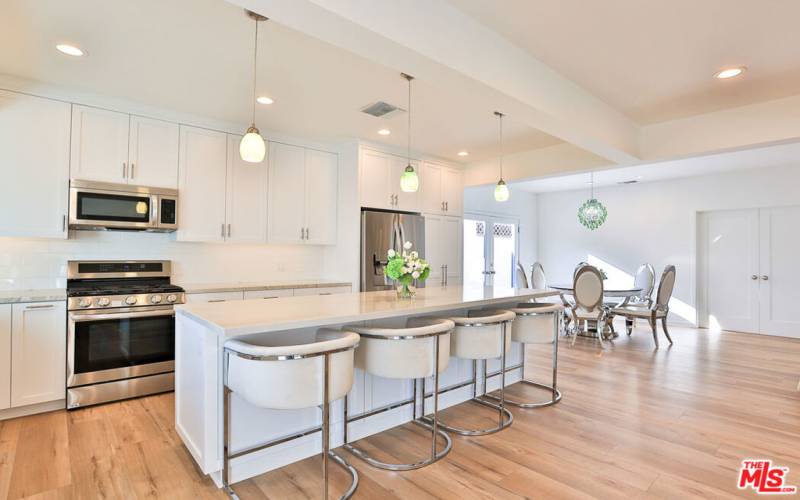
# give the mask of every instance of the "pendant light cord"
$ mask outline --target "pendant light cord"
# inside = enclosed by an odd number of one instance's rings
[[[594,193],[594,187],[593,172],[594,171],[590,172],[590,199],[594,199],[595,198]]]
[[[500,171],[500,181],[504,180],[503,179],[503,158],[504,154],[503,147],[503,120],[504,114],[498,111],[495,111],[494,114],[498,117],[499,121],[499,143],[500,149],[499,163]]]
[[[252,123],[255,127],[256,100],[257,86],[257,61],[258,39],[258,26],[259,22],[256,18],[255,23],[255,32],[254,51],[254,55],[253,59],[254,63],[253,82],[253,89],[252,112]]]
[[[407,74],[403,73],[403,77],[407,79],[408,85],[408,94],[407,103],[408,107],[407,126],[408,130],[407,131],[408,136],[407,139],[407,166],[411,165],[410,151],[411,147],[412,115],[411,117],[412,95],[411,89],[412,81],[413,77]]]

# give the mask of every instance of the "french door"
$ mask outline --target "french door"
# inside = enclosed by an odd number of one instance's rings
[[[464,255],[464,285],[471,285],[496,286],[503,287],[517,287],[515,268],[518,256],[518,221],[514,219],[474,215],[466,215],[464,221],[463,249]]]
[[[700,265],[705,314],[700,318],[704,326],[721,329],[800,338],[800,315],[796,314],[800,293],[800,267],[797,263],[796,250],[800,244],[800,236],[795,229],[800,214],[800,206],[763,209],[719,211],[703,213],[700,217]]]

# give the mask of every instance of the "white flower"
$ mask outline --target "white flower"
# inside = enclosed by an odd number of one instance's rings
[[[411,255],[412,258],[416,259],[420,256],[419,255],[417,251],[412,251],[410,255]]]
[[[406,249],[407,250],[412,248],[412,243],[410,241],[406,241],[403,246],[405,250]]]
[[[412,277],[415,279],[418,279],[420,275],[421,274],[417,271],[415,271],[412,273]]]
[[[388,256],[389,258],[393,258],[397,255],[396,254],[395,250],[391,249],[389,249],[388,252]]]
[[[410,271],[410,269],[409,268],[404,266],[401,270],[402,273],[405,274],[409,273]]]

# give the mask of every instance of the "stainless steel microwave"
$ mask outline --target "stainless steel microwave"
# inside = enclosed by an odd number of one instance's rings
[[[69,225],[70,229],[97,230],[121,230],[159,232],[172,232],[178,228],[178,191],[173,189],[153,188],[123,184],[116,184],[74,180],[70,180]]]

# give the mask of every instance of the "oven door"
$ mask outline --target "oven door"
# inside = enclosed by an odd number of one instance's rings
[[[69,221],[70,227],[77,228],[102,229],[109,228],[140,230],[146,230],[155,227],[155,196],[147,193],[138,193],[134,191],[124,191],[78,188],[72,188],[70,194],[70,214]]]
[[[114,310],[82,311],[71,312],[68,317],[67,372],[67,386],[72,387],[174,371],[175,320],[172,306],[126,308]]]

